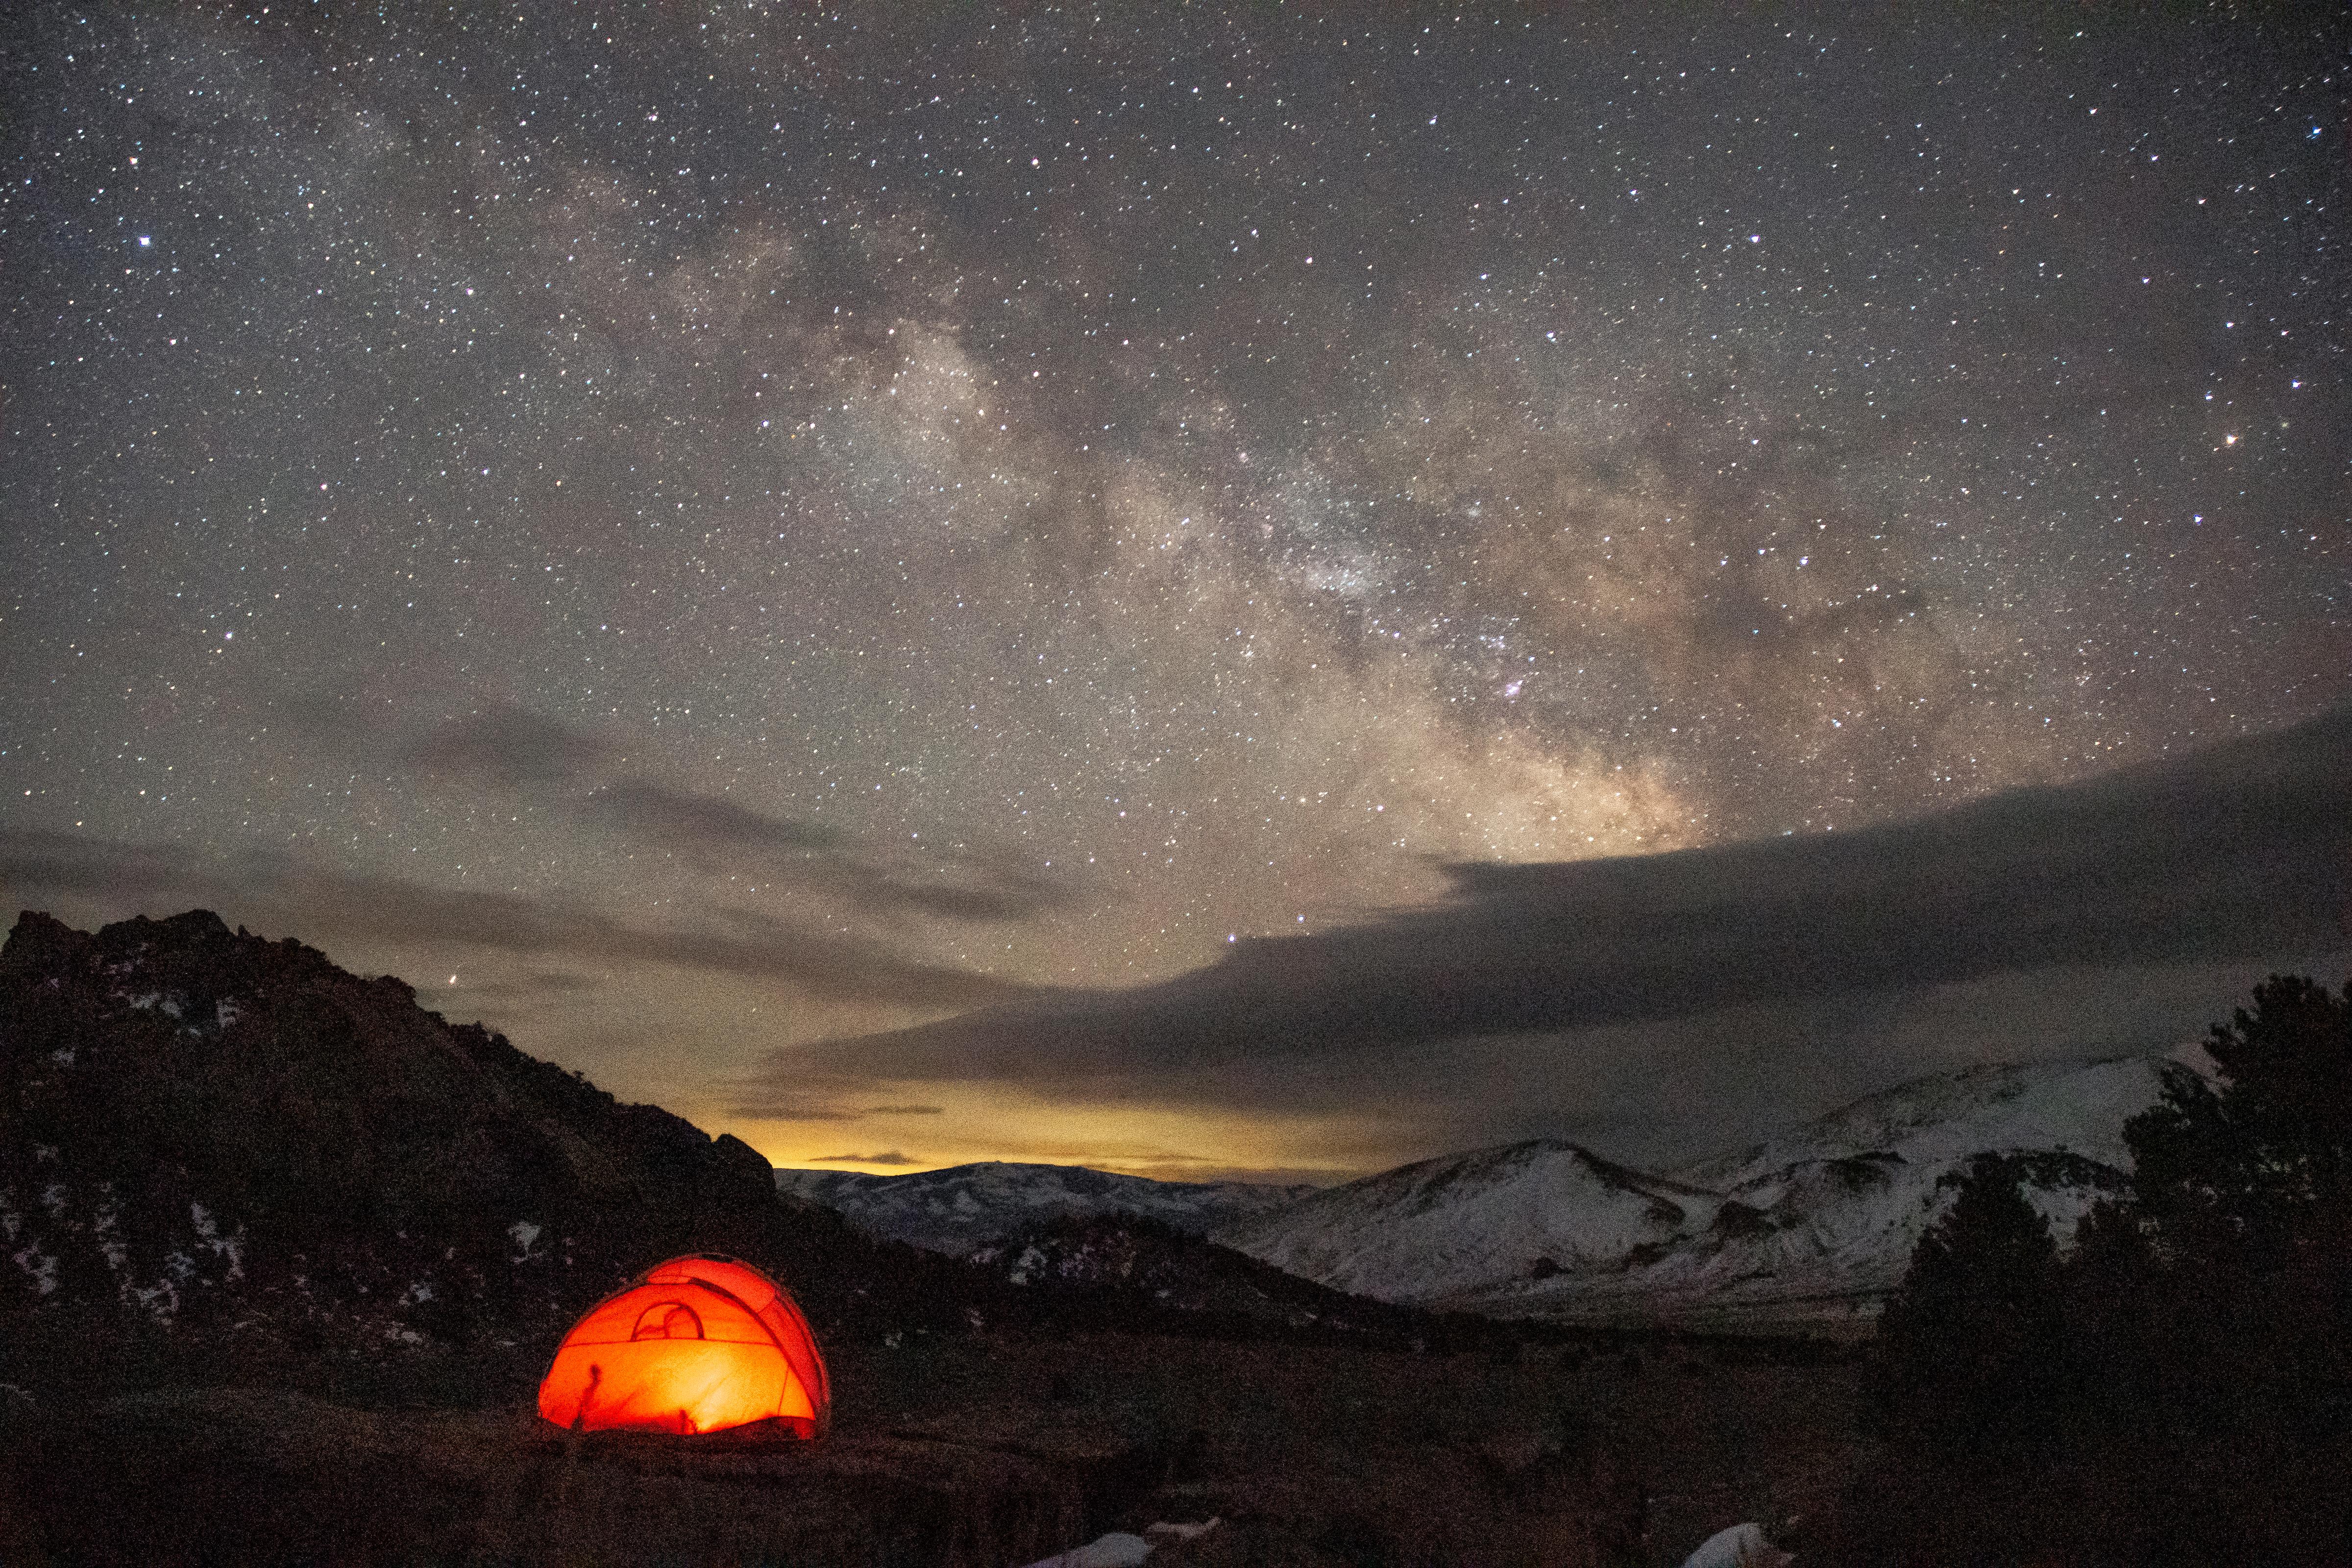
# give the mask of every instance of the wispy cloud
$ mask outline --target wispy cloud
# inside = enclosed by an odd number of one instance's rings
[[[809,1123],[823,1122],[848,1122],[861,1120],[866,1112],[820,1103],[811,1104],[795,1098],[757,1098],[724,1105],[722,1113],[728,1118],[740,1121]]]
[[[601,764],[608,749],[593,737],[520,708],[500,707],[440,726],[410,747],[407,760],[426,773],[512,788],[527,784],[569,782]]]
[[[683,789],[623,769],[623,750],[616,742],[509,705],[444,723],[402,746],[399,761],[451,787],[507,793],[524,792],[628,843],[661,849],[705,870],[756,870],[772,882],[835,897],[852,912],[886,921],[908,916],[962,921],[1015,921],[1063,906],[1075,895],[1071,885],[982,852],[919,853],[894,846],[887,851],[823,824],[762,812],[734,800]]]
[[[641,962],[745,975],[790,984],[816,998],[941,1010],[966,1008],[1018,996],[1024,988],[972,971],[913,960],[881,942],[805,928],[740,910],[659,927],[625,923],[583,902],[436,887],[396,879],[350,874],[274,850],[215,857],[174,846],[137,845],[67,834],[0,831],[0,883],[17,902],[35,904],[59,894],[84,894],[122,908],[161,912],[206,906],[236,921],[297,933],[320,944],[352,936],[467,946],[579,963]]]
[[[840,835],[822,826],[792,819],[766,816],[725,800],[671,790],[636,778],[595,787],[585,802],[589,814],[604,824],[653,843],[690,850],[709,848],[786,852],[830,848],[838,843]]]
[[[871,1164],[888,1166],[910,1166],[919,1162],[901,1152],[894,1150],[889,1152],[872,1153],[845,1153],[814,1156],[810,1157],[812,1163],[840,1163]]]
[[[803,1087],[789,1092],[775,1092],[773,1086],[754,1084],[753,1089],[767,1090],[747,1096],[727,1105],[724,1114],[731,1118],[752,1121],[803,1123],[858,1121],[870,1117],[939,1116],[946,1114],[946,1107],[929,1104],[857,1106],[841,1103],[842,1096],[855,1086],[834,1085],[814,1089]]]

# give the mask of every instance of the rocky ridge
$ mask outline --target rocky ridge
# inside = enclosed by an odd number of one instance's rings
[[[1290,1204],[1316,1190],[1311,1187],[1228,1183],[1171,1183],[1076,1166],[988,1162],[898,1176],[800,1168],[779,1168],[775,1177],[779,1189],[835,1210],[863,1229],[953,1256],[964,1255],[1053,1220],[1121,1215],[1150,1220],[1188,1234],[1202,1235]]]
[[[766,1160],[735,1138],[710,1136],[656,1107],[626,1104],[485,1029],[425,1012],[402,981],[347,974],[314,949],[231,931],[212,913],[194,911],[166,920],[132,919],[89,934],[26,911],[0,950],[0,1383],[133,1386],[177,1374],[369,1394],[529,1385],[575,1314],[652,1261],[685,1251],[730,1252],[769,1268],[793,1289],[824,1334],[877,1323],[959,1322],[979,1282],[942,1259],[861,1236],[827,1210],[778,1194]]]

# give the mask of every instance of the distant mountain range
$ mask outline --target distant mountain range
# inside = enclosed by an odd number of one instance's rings
[[[1912,1081],[1743,1150],[1656,1175],[1615,1166],[1571,1144],[1536,1142],[1422,1163],[1325,1192],[1220,1236],[1229,1246],[1310,1279],[1387,1300],[1512,1317],[1584,1321],[1666,1321],[1698,1328],[1827,1327],[1869,1315],[1900,1277],[1918,1239],[1949,1199],[1949,1181],[1979,1152],[2023,1154],[2030,1196],[2063,1239],[2092,1204],[2121,1189],[2129,1167],[2121,1126],[2192,1069],[2164,1058],[2129,1058],[2098,1062],[1980,1067]]]
[[[780,1171],[779,1184],[877,1234],[961,1255],[1062,1215],[1137,1215],[1210,1235],[1223,1245],[1316,1283],[1390,1302],[1516,1319],[1736,1330],[1832,1330],[1865,1321],[1900,1276],[1917,1240],[1948,1200],[1951,1178],[1979,1152],[2022,1154],[2031,1197],[2064,1238],[2094,1202],[2121,1188],[2129,1165],[2121,1127],[2193,1069],[2163,1058],[2124,1058],[2102,1061],[1979,1067],[1916,1080],[1848,1106],[1753,1146],[1663,1173],[1632,1170],[1566,1142],[1535,1141],[1425,1161],[1327,1190],[1184,1185],[1055,1166],[987,1164],[897,1177]]]
[[[1123,1215],[1152,1220],[1190,1235],[1204,1235],[1292,1204],[1318,1191],[1311,1186],[1170,1183],[1073,1166],[989,1162],[898,1176],[807,1169],[779,1169],[775,1177],[781,1191],[835,1210],[862,1229],[951,1256],[962,1256],[1055,1220]]]

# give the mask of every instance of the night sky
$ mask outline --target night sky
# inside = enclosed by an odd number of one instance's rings
[[[194,905],[415,983],[425,1004],[794,1162],[899,1168],[989,1157],[1335,1175],[1482,1136],[1612,1128],[1622,1150],[1665,1150],[1712,1080],[1684,1061],[1675,1095],[1596,1110],[1493,1044],[1414,1058],[1475,1077],[1496,1117],[1423,1121],[1376,1087],[1306,1099],[1232,1070],[1146,1091],[1110,1074],[912,1072],[837,1041],[995,1005],[1053,1008],[1465,897],[1510,867],[1857,831],[2281,731],[2352,695],[2351,32],[2341,8],[1812,8],[1804,20],[1688,7],[1030,6],[531,4],[13,6],[0,30],[0,894],[84,922]],[[1870,1085],[1786,1071],[1790,1109]]]

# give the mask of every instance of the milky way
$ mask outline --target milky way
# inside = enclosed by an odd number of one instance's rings
[[[2345,23],[2316,12],[2196,24],[2073,12],[1772,19],[1283,7],[589,7],[529,3],[437,18],[420,7],[33,6],[10,24],[0,220],[5,410],[0,730],[11,899],[110,918],[186,894],[440,989],[433,1005],[499,1021],[526,1047],[696,1110],[767,1049],[1059,986],[1161,980],[1267,932],[1312,931],[1444,895],[1456,862],[1563,860],[1865,826],[2303,720],[2352,688]],[[760,1130],[776,1153],[868,1134],[777,1121]],[[919,1105],[870,1135],[901,1144],[950,1114]]]

